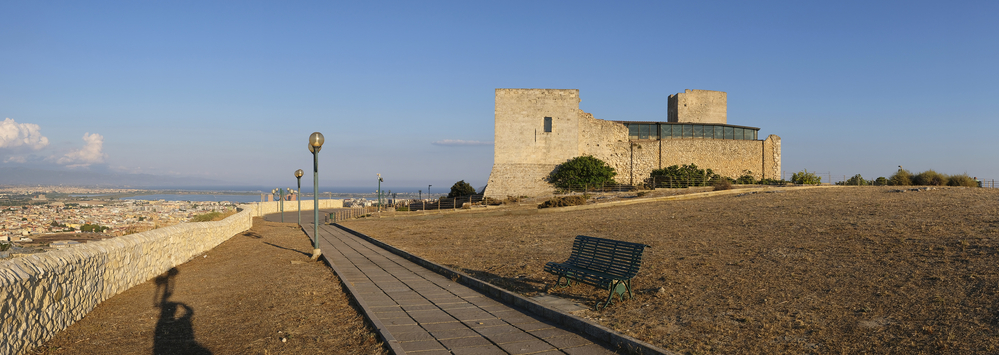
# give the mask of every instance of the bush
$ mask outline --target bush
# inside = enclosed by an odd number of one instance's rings
[[[870,185],[870,182],[864,179],[860,174],[857,174],[843,182],[837,182],[837,185],[860,186]]]
[[[108,227],[95,224],[85,224],[80,228],[81,232],[100,233],[102,233],[110,228]]]
[[[949,179],[946,175],[940,174],[931,169],[920,173],[914,176],[912,180],[913,185],[944,186],[947,185]]]
[[[407,206],[398,206],[397,208],[396,206],[396,211],[410,211],[410,208]]]
[[[903,169],[899,169],[896,173],[891,176],[888,181],[888,184],[894,186],[907,186],[912,185],[912,181],[913,175],[908,171]]]
[[[887,186],[889,182],[885,177],[878,177],[873,183],[873,185],[878,186]]]
[[[713,190],[715,191],[726,190],[732,189],[732,185],[729,179],[727,178],[720,178],[722,179],[717,179],[713,184]]]
[[[454,184],[451,188],[450,192],[447,196],[447,198],[452,198],[464,196],[475,195],[476,191],[471,185],[463,181],[462,179]]]
[[[6,251],[11,248],[12,245],[9,243],[4,242],[0,242],[0,251]]]
[[[948,186],[954,186],[975,187],[979,186],[977,181],[970,177],[966,174],[962,174],[958,175],[951,175],[948,180]]]
[[[564,207],[569,206],[582,205],[586,204],[586,197],[578,195],[574,195],[572,196],[567,196],[553,197],[538,206],[539,209],[545,208],[556,207]]]
[[[786,185],[788,182],[782,179],[778,179],[766,178],[759,181],[758,180],[758,184],[765,185]]]
[[[572,187],[581,186],[596,186],[614,182],[613,178],[616,174],[615,170],[603,161],[592,156],[580,156],[569,160],[558,166],[548,177],[548,181],[558,187],[567,189]]]
[[[815,174],[807,171],[807,169],[805,169],[800,172],[794,173],[792,176],[791,182],[795,184],[812,184],[816,185],[821,183],[821,178]]]
[[[748,170],[745,170],[742,175],[735,180],[735,183],[740,184],[756,184],[757,182],[752,174],[752,172]]]
[[[679,188],[695,186],[707,186],[712,182],[720,178],[719,174],[715,174],[711,169],[700,169],[693,163],[688,165],[673,165],[666,168],[653,170],[650,174],[650,179],[653,183],[653,187],[660,187]]]

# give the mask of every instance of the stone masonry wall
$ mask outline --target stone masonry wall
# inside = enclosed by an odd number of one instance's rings
[[[703,90],[692,90],[688,89],[684,92],[670,95],[668,99],[667,118],[669,122],[712,123],[727,124],[727,93],[719,91]]]
[[[759,180],[765,171],[764,162],[764,142],[751,140],[730,140],[690,138],[640,141],[614,143],[616,153],[608,156],[596,156],[615,168],[618,174],[615,179],[622,184],[642,184],[648,179],[652,170],[676,165],[694,164],[703,169],[709,168],[719,175],[736,178],[748,170]],[[772,177],[771,170],[767,172],[767,177]]]
[[[254,207],[255,215],[253,216],[261,217],[267,214],[276,213],[280,213],[280,201],[272,201],[270,202],[257,202],[251,203]],[[339,199],[319,199],[319,209],[342,208],[343,206],[343,200]],[[312,211],[314,208],[314,200],[310,199],[302,199],[301,204],[302,211]],[[285,205],[284,208],[285,212],[292,212],[297,211],[298,205],[298,201],[284,201]]]
[[[770,135],[763,142],[763,155],[764,159],[763,164],[763,178],[780,179],[782,175],[781,166],[781,138],[776,135]]]
[[[559,164],[578,155],[578,111],[579,101],[578,90],[538,89],[495,89],[495,131],[494,164],[523,163],[550,164]],[[552,132],[544,133],[544,117],[552,117]]]
[[[545,180],[558,164],[510,164],[494,164],[489,179],[485,193],[485,197],[503,199],[509,196],[540,196],[551,195],[555,189]]]
[[[222,221],[212,222],[185,223],[149,231],[0,262],[0,354],[21,354],[41,344],[84,316],[103,301],[121,292],[155,277],[213,248],[233,236],[252,227],[252,217],[257,215],[253,204],[242,206],[244,210]]]
[[[652,170],[673,165],[694,164],[701,168],[710,168],[720,175],[735,178],[750,170],[756,178],[780,178],[780,138],[772,135],[763,141],[754,140],[708,139],[697,138],[629,141],[628,128],[622,123],[597,119],[579,109],[580,98],[578,90],[536,89],[495,89],[495,137],[494,164],[485,193],[486,197],[503,198],[510,196],[541,196],[553,194],[554,190],[545,180],[557,165],[577,156],[590,155],[605,161],[617,171],[617,183],[643,185]],[[669,122],[727,123],[727,93],[719,91],[699,90],[688,90],[669,97]],[[552,117],[552,132],[544,133],[544,117]]]

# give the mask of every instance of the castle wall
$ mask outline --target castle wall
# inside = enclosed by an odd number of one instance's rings
[[[708,123],[727,124],[727,92],[704,90],[693,90],[687,89],[684,93],[679,93],[669,96],[668,101],[667,118],[669,122],[704,123]]]
[[[778,178],[780,174],[780,138],[773,134],[764,141],[723,139],[683,138],[629,141],[627,128],[623,123],[598,119],[580,110],[578,90],[534,89],[496,89],[494,164],[485,193],[486,197],[501,198],[508,196],[540,196],[553,194],[554,188],[546,182],[547,176],[561,163],[578,156],[591,155],[608,163],[617,173],[616,179],[618,183],[639,185],[645,183],[652,170],[674,165],[695,164],[701,168],[709,168],[720,175],[735,178],[749,171],[757,178]],[[679,122],[710,123],[726,124],[727,93],[721,91],[688,90],[670,97],[670,106]],[[552,132],[544,132],[544,117],[552,117]]]

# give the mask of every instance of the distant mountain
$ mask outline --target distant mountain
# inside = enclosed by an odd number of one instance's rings
[[[127,187],[146,187],[155,186],[159,187],[174,186],[201,186],[220,185],[224,183],[215,180],[200,178],[170,177],[145,174],[132,174],[112,172],[101,172],[81,170],[52,170],[24,167],[0,167],[0,185],[67,185],[90,186]]]

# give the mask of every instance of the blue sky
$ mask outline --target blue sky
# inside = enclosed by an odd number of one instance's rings
[[[463,179],[481,188],[492,166],[492,145],[457,144],[453,141],[492,142],[494,88],[579,88],[582,109],[604,120],[665,121],[667,96],[690,88],[728,92],[728,123],[760,127],[760,135],[781,135],[785,173],[806,169],[832,174],[833,180],[859,173],[869,178],[891,175],[897,167],[999,179],[993,144],[999,129],[999,3],[995,2],[695,2],[349,2],[4,2],[0,3],[0,142],[0,166],[23,166],[208,178],[234,185],[292,186],[294,169],[311,170],[312,158],[306,147],[308,134],[320,130],[328,140],[319,156],[322,186],[374,186],[376,172],[384,175],[387,188],[434,185],[443,188]]]

